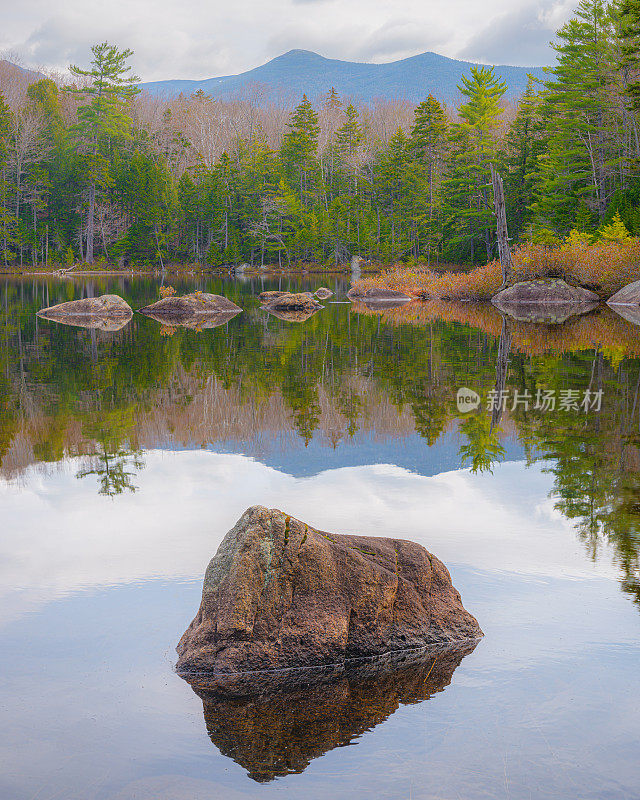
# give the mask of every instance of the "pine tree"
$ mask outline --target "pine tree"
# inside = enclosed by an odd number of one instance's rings
[[[439,239],[436,200],[447,150],[448,142],[447,136],[448,126],[447,120],[441,105],[431,94],[427,99],[417,106],[414,113],[414,121],[411,131],[411,144],[417,159],[426,166],[428,185],[428,208],[427,257],[429,261],[432,247]]]
[[[499,159],[504,177],[504,186],[510,235],[516,240],[531,223],[531,207],[538,178],[538,160],[548,144],[541,109],[541,98],[535,89],[535,79],[530,75],[527,86],[519,102],[516,116],[509,128]]]
[[[96,186],[108,184],[108,164],[100,152],[100,147],[106,140],[131,136],[132,120],[128,110],[128,103],[140,91],[135,85],[139,80],[138,76],[128,74],[132,68],[125,63],[134,53],[130,50],[119,51],[116,47],[105,42],[92,47],[93,58],[90,69],[85,70],[72,64],[69,68],[75,77],[91,79],[89,84],[72,90],[91,100],[78,108],[78,123],[75,129],[78,136],[86,146],[89,155],[86,179],[88,184],[88,202],[86,222],[86,263],[93,263],[94,253]]]
[[[505,83],[495,76],[493,68],[483,67],[471,67],[471,78],[463,76],[460,92],[469,99],[458,110],[462,121],[453,127],[451,133],[452,161],[445,185],[451,198],[449,205],[449,228],[454,231],[452,242],[462,245],[473,261],[476,255],[475,240],[480,239],[484,243],[487,261],[491,259],[492,251],[494,218],[489,189],[490,165],[497,162],[497,133],[498,119],[502,112],[500,102],[507,88]]]
[[[620,120],[611,101],[610,88],[615,81],[612,19],[601,0],[581,0],[574,17],[557,32],[558,42],[553,45],[558,55],[556,65],[550,72],[552,77],[545,84],[549,134],[548,152],[540,157],[540,183],[534,207],[537,224],[564,233],[571,229],[576,209],[582,199],[603,219],[609,200],[619,183],[621,162],[619,131]]]
[[[305,93],[302,101],[294,111],[288,125],[288,130],[285,134],[281,150],[281,157],[286,174],[292,185],[299,184],[300,200],[301,204],[304,208],[308,203],[308,196],[312,188],[311,183],[311,175],[317,171],[317,153],[319,129],[318,116]]]

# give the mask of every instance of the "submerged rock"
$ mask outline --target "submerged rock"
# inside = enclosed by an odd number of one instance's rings
[[[333,296],[334,292],[325,287],[321,287],[316,290],[315,295],[318,299],[323,300],[327,299]]]
[[[379,288],[371,288],[363,290],[352,287],[347,293],[347,298],[353,302],[361,302],[368,305],[389,304],[393,303],[400,304],[411,301],[412,297],[402,292],[394,290]]]
[[[266,309],[279,311],[286,310],[310,310],[314,311],[323,308],[311,294],[312,293],[286,293],[272,299],[266,305]]]
[[[622,306],[640,306],[640,281],[636,281],[625,286],[607,300],[607,304],[611,306],[621,305]]]
[[[139,312],[148,316],[162,317],[166,324],[170,322],[174,324],[196,317],[227,312],[239,313],[242,309],[226,297],[207,293],[197,292],[189,295],[165,297],[154,303],[140,309]]]
[[[208,690],[207,680],[200,678],[193,680],[192,687],[202,700],[205,724],[210,739],[223,755],[230,758],[247,770],[249,777],[258,782],[265,782],[290,774],[303,772],[312,760],[337,747],[345,746],[388,718],[402,705],[424,701],[449,686],[455,670],[463,658],[477,645],[472,642],[454,649],[442,647],[416,652],[411,651],[314,670],[286,670],[281,673],[266,673],[258,694],[248,697],[222,696]]]
[[[250,507],[223,540],[206,571],[199,611],[177,646],[179,674],[208,674],[211,690],[228,691],[229,675],[235,673],[344,663],[348,659],[376,656],[395,651],[478,639],[483,634],[475,618],[464,609],[444,564],[418,544],[397,539],[331,534],[317,530],[280,511],[258,506]]]
[[[498,307],[502,305],[519,305],[532,303],[537,305],[558,304],[568,305],[573,304],[592,304],[600,302],[598,295],[586,289],[569,285],[563,279],[540,279],[519,282],[500,291],[492,298],[492,302]]]
[[[131,318],[133,311],[127,302],[119,296],[110,294],[92,298],[87,298],[65,302],[37,311],[38,316],[58,321],[66,321],[70,324],[80,325],[84,323],[84,327],[101,327],[98,320],[122,320],[127,321]],[[71,323],[71,317],[77,320]]]

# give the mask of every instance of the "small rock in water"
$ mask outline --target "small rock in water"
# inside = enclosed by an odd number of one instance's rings
[[[318,299],[323,300],[327,299],[333,296],[334,293],[329,289],[325,287],[321,287],[315,291],[315,295]]]
[[[326,665],[408,649],[467,642],[483,635],[475,618],[465,610],[444,564],[421,546],[406,540],[333,534],[320,531],[278,510],[256,506],[249,508],[223,540],[205,572],[201,608],[177,646],[179,674],[208,673],[214,686],[225,691],[225,680],[233,673]]]
[[[265,304],[268,310],[274,310],[278,311],[289,310],[318,310],[322,307],[311,293],[287,293],[277,296]]]
[[[259,294],[259,298],[262,303],[268,303],[277,298],[288,294],[288,292],[282,291],[265,291]]]
[[[73,317],[95,317],[115,319],[128,319],[133,313],[128,303],[122,298],[116,295],[109,294],[93,298],[87,298],[65,302],[39,310],[36,315],[51,319]]]
[[[352,301],[361,302],[368,304],[394,303],[399,304],[411,301],[413,299],[408,295],[399,291],[381,288],[372,288],[361,290],[354,287],[347,292],[347,298]]]
[[[167,297],[138,310],[142,314],[166,321],[173,321],[178,322],[201,316],[216,314],[223,312],[240,312],[242,309],[224,296],[200,292],[196,292],[188,295]]]

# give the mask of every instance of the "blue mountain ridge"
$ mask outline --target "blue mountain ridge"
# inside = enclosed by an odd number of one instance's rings
[[[291,50],[261,66],[239,74],[199,80],[166,80],[140,84],[142,88],[152,95],[169,98],[183,94],[187,96],[200,90],[210,96],[219,98],[241,95],[255,86],[264,86],[266,100],[279,96],[296,100],[305,93],[314,101],[334,87],[343,98],[367,102],[377,99],[402,100],[417,103],[430,94],[442,101],[456,101],[459,97],[458,85],[463,73],[468,73],[474,63],[455,60],[430,52],[393,62],[380,64],[351,62],[326,58],[316,53],[304,50]],[[526,87],[528,73],[541,80],[544,76],[544,68],[495,65],[495,71],[508,85],[507,98],[516,99]]]

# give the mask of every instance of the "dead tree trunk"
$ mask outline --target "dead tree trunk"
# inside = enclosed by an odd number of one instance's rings
[[[506,215],[506,211],[502,178],[491,164],[491,175],[494,199],[494,208],[496,216],[498,250],[502,271],[502,288],[509,286],[513,283],[514,274],[513,265],[510,251]]]

